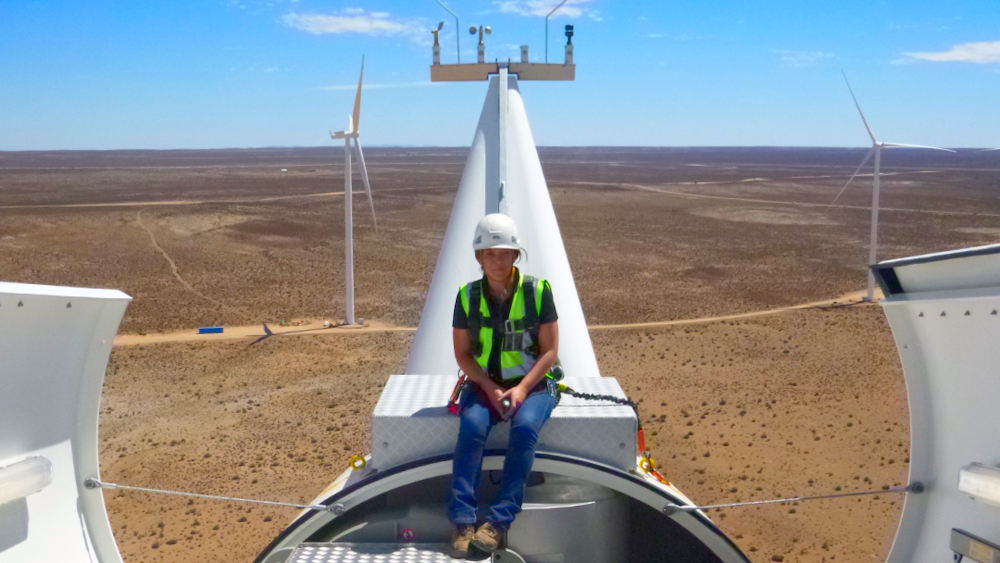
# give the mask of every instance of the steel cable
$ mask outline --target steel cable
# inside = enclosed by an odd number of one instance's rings
[[[335,512],[337,511],[337,505],[331,506],[289,503],[213,495],[139,487],[102,482],[97,479],[92,478],[85,481],[85,485],[89,488],[113,489],[180,496],[223,501],[250,503],[262,505]]]
[[[674,504],[669,504],[663,509],[668,515],[678,512],[690,512],[717,509],[794,502],[798,502],[880,494],[894,494],[911,492],[920,494],[924,491],[924,487],[921,483],[917,482],[909,485],[885,490],[871,491],[864,491],[849,493],[838,493],[827,495],[766,500],[697,506],[681,506]]]

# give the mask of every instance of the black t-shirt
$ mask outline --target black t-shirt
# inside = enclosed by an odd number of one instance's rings
[[[504,302],[499,302],[490,296],[488,289],[488,282],[485,277],[481,280],[484,286],[483,294],[486,298],[490,313],[490,317],[483,322],[489,322],[493,329],[493,342],[487,366],[487,371],[491,378],[506,387],[502,382],[500,354],[503,342],[504,324],[509,317],[513,296],[513,292]],[[551,287],[546,280],[542,288],[539,319],[540,324],[545,324],[557,321],[558,317],[554,303]],[[462,305],[462,297],[459,291],[456,301],[453,319],[453,328],[464,330],[469,330],[468,318]],[[470,303],[470,307],[477,306]],[[505,383],[517,383],[513,381]],[[515,276],[520,274],[516,271]]]

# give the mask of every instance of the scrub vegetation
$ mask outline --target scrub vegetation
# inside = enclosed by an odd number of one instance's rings
[[[340,153],[333,149],[265,149],[221,151],[0,153],[0,280],[117,288],[134,296],[120,331],[133,335],[192,330],[203,325],[301,324],[343,317],[343,204]],[[542,162],[588,323],[602,325],[717,317],[835,298],[864,290],[871,177],[861,176],[835,205],[829,204],[860,160],[862,149],[542,149]],[[591,331],[603,376],[616,377],[639,404],[657,468],[692,499],[705,504],[889,488],[906,482],[909,458],[908,413],[902,371],[889,328],[878,306],[856,305],[844,308],[810,308],[763,316],[680,325]],[[344,470],[351,456],[369,452],[369,417],[388,375],[403,371],[414,333],[321,331],[264,340],[195,341],[117,346],[112,353],[101,410],[100,450],[103,479],[132,485],[308,503]],[[362,192],[354,199],[357,315],[380,326],[416,327],[465,161],[466,149],[371,149],[366,154],[380,226],[376,233]],[[879,257],[891,258],[995,242],[1000,236],[1000,153],[944,155],[899,151],[885,157]],[[106,491],[111,523],[126,561],[249,561],[294,518],[296,510]],[[754,561],[878,562],[887,554],[901,509],[901,495],[876,496],[714,511],[709,514]]]

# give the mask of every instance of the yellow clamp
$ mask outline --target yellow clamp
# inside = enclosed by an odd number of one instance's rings
[[[350,467],[356,471],[360,471],[360,470],[365,468],[367,463],[364,457],[360,455],[354,455],[351,459],[349,463]]]
[[[640,468],[643,472],[648,474],[655,471],[656,463],[654,459],[648,453],[645,453],[640,462]]]
[[[645,473],[651,475],[660,482],[668,486],[672,486],[670,482],[660,473],[656,469],[656,461],[650,456],[649,452],[644,452],[644,453],[639,465],[640,469]]]

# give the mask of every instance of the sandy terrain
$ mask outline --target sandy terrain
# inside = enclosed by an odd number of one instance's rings
[[[350,455],[368,452],[368,416],[388,375],[402,370],[427,290],[465,156],[465,149],[368,149],[380,229],[375,233],[362,193],[355,201],[358,314],[372,324],[369,330],[322,329],[319,320],[339,320],[343,306],[341,169],[327,149],[268,150],[77,153],[0,153],[0,280],[119,288],[136,297],[122,325],[122,344],[113,351],[102,407],[101,455],[103,479],[126,484],[307,503],[345,468]],[[769,149],[611,149],[542,149],[543,165],[589,323],[603,374],[616,377],[640,404],[653,454],[669,479],[701,504],[892,487],[905,482],[909,446],[905,388],[891,333],[878,306],[789,308],[846,295],[864,288],[870,177],[849,188],[835,206],[830,203],[863,155],[863,150]],[[1000,153],[946,155],[894,152],[885,159],[880,257],[888,258],[994,242],[1000,232]],[[251,560],[297,511],[108,491],[112,524],[126,561]],[[877,562],[892,543],[901,497],[880,496],[712,512],[712,516],[753,560]],[[195,326],[225,324],[237,339],[191,336]],[[249,345],[265,323],[276,331],[303,331]],[[733,317],[778,308],[779,314]]]

